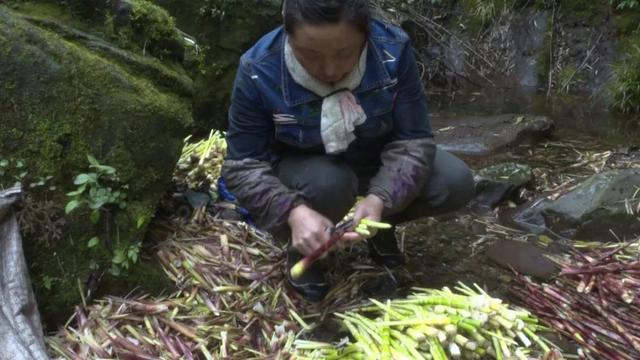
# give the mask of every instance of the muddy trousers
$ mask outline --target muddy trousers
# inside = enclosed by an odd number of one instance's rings
[[[317,211],[335,223],[342,219],[354,204],[358,195],[364,195],[370,178],[357,173],[348,165],[339,158],[323,155],[295,155],[284,157],[275,169],[279,178],[287,187],[301,191],[313,209]],[[395,224],[424,217],[444,214],[463,208],[475,195],[475,186],[472,174],[468,166],[460,159],[448,152],[438,149],[436,153],[431,176],[421,193],[404,211],[382,220]]]

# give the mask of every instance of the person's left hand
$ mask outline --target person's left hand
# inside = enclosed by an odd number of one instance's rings
[[[381,221],[384,205],[382,199],[375,195],[370,194],[360,202],[356,207],[353,220],[354,227],[358,225],[362,219],[367,219],[375,221]],[[358,242],[364,239],[365,237],[355,232],[348,232],[343,235],[343,240]],[[370,228],[371,235],[366,238],[372,237],[377,233],[377,229]]]

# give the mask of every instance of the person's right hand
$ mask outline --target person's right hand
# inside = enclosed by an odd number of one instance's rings
[[[292,246],[302,254],[306,256],[310,254],[320,247],[330,239],[330,232],[333,227],[332,222],[319,213],[305,205],[300,205],[291,210],[288,219],[288,223],[291,229],[292,241]]]

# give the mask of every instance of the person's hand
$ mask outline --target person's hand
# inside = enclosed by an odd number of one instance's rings
[[[362,219],[367,219],[379,222],[382,217],[382,213],[384,209],[384,205],[382,199],[375,195],[370,194],[360,202],[356,207],[353,220],[354,227],[358,225]],[[343,239],[351,241],[361,241],[365,237],[355,232],[348,232],[343,237]],[[370,229],[371,234],[369,238],[375,235],[377,231],[376,229]]]
[[[330,239],[330,232],[333,227],[332,222],[317,212],[305,205],[300,205],[291,210],[288,219],[288,223],[291,229],[292,241],[292,246],[302,254],[306,256],[310,254],[320,247]]]

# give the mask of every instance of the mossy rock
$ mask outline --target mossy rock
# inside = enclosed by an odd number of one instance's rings
[[[93,33],[101,33],[121,47],[133,51],[146,53],[158,58],[180,62],[184,59],[185,51],[184,42],[181,32],[176,28],[174,19],[170,16],[166,10],[146,0],[9,0],[15,10],[36,18],[55,19],[66,24],[72,24],[80,29]]]
[[[193,100],[194,116],[198,132],[204,135],[212,128],[225,129],[227,125],[227,116],[233,82],[240,56],[265,34],[281,23],[280,0],[266,0],[196,0],[187,2],[176,0],[153,0],[156,4],[168,10],[175,19],[178,27],[197,39],[201,52],[193,63],[192,74],[195,84],[195,95]]]
[[[174,20],[165,9],[145,0],[110,0],[112,4],[111,12],[105,17],[105,32],[119,40],[123,46],[136,48],[150,53],[159,58],[164,58],[180,62],[184,60],[185,49],[182,35],[176,27]]]
[[[65,27],[50,20],[25,18],[4,6],[0,6],[0,109],[3,116],[0,132],[0,158],[23,160],[28,173],[24,181],[52,176],[46,186],[30,191],[36,207],[48,203],[45,215],[55,218],[64,218],[64,222],[49,221],[62,229],[47,229],[52,234],[25,234],[25,250],[43,317],[54,323],[64,319],[81,300],[81,289],[102,276],[102,283],[117,283],[117,291],[98,286],[94,291],[123,295],[134,288],[160,291],[168,284],[161,271],[143,260],[131,269],[130,275],[112,279],[104,270],[108,269],[113,258],[112,251],[102,245],[96,250],[87,249],[87,240],[95,235],[112,240],[112,246],[140,240],[157,204],[170,184],[172,172],[180,155],[183,139],[192,123],[190,100],[192,85],[188,76],[178,68],[167,66],[155,59],[124,51],[99,38]],[[129,186],[126,210],[117,212],[96,226],[90,222],[86,211],[76,211],[65,217],[63,210],[68,201],[67,192],[74,190],[73,180],[75,176],[88,170],[87,154],[93,154],[101,163],[116,167],[122,183]],[[12,180],[0,178],[0,186]],[[98,267],[98,271],[89,270],[92,263]]]

